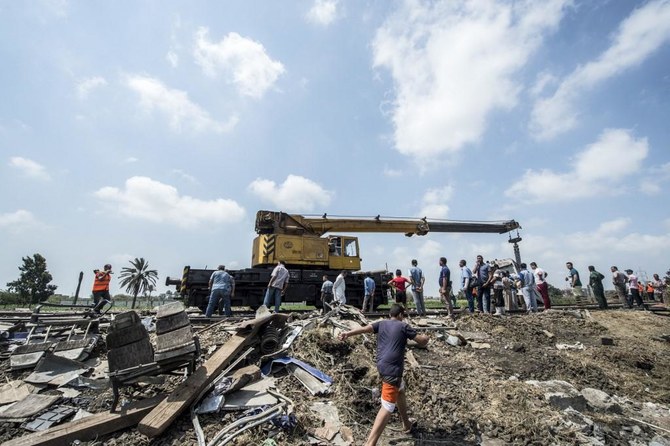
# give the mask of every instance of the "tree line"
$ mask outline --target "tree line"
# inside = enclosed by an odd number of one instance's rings
[[[18,267],[20,274],[17,280],[6,283],[7,291],[0,290],[0,303],[12,302],[23,305],[30,304],[37,304],[45,301],[54,294],[58,286],[51,284],[53,277],[48,271],[46,259],[41,254],[37,253],[32,256],[22,257],[22,265]],[[119,276],[120,285],[129,295],[133,297],[132,308],[136,305],[137,296],[153,292],[158,278],[157,270],[150,269],[148,261],[143,258],[136,258],[129,261],[130,266],[123,267]]]

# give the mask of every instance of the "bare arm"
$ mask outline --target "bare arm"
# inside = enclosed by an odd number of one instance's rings
[[[343,341],[350,337],[366,333],[373,333],[374,331],[373,327],[370,323],[368,325],[361,327],[345,332],[340,333],[339,338],[339,339]]]

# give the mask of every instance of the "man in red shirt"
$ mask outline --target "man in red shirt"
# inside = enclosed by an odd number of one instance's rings
[[[397,269],[395,273],[397,275],[387,283],[394,288],[396,292],[396,303],[401,303],[405,306],[407,301],[406,292],[406,284],[411,284],[410,280],[402,276],[401,270]]]

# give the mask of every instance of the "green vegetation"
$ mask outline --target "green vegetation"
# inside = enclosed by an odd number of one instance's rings
[[[35,304],[43,301],[53,294],[57,286],[48,284],[53,280],[52,275],[48,272],[45,258],[41,255],[37,253],[30,257],[22,257],[23,265],[18,268],[21,272],[20,277],[15,281],[7,283],[8,291],[19,295],[17,304]]]
[[[149,294],[153,291],[158,277],[157,270],[150,270],[148,262],[143,258],[136,258],[130,262],[132,266],[123,268],[119,277],[121,287],[125,287],[126,292],[132,294],[133,300],[131,308],[134,310],[138,294]]]

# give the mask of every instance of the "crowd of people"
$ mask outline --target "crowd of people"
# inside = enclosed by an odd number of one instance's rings
[[[464,258],[459,261],[460,276],[456,286],[445,257],[439,259],[439,272],[438,281],[440,298],[451,316],[456,305],[455,295],[460,295],[466,300],[468,313],[491,313],[495,315],[502,315],[507,311],[524,310],[530,313],[538,311],[538,303],[545,309],[551,309],[551,301],[547,279],[548,273],[535,262],[518,264],[518,271],[508,261],[508,265],[500,265],[495,261],[485,261],[482,255],[478,255],[471,269]],[[620,272],[617,266],[611,266],[611,279],[620,303],[625,308],[642,307],[645,300],[662,302],[666,284],[657,274],[652,275],[654,280],[640,281],[630,268]],[[400,269],[396,269],[395,276],[388,282],[395,295],[395,302],[406,305],[407,301],[407,290],[411,291],[418,315],[425,315],[425,305],[423,293],[425,277],[413,259],[409,277],[404,277]],[[595,301],[602,310],[608,308],[603,282],[607,278],[592,266],[588,266],[588,287]],[[579,273],[572,262],[566,262],[567,273],[565,280],[576,300],[580,303],[584,298],[584,287]],[[369,289],[366,284],[366,303]],[[370,293],[375,292],[373,283]],[[363,311],[368,311],[364,304]]]

